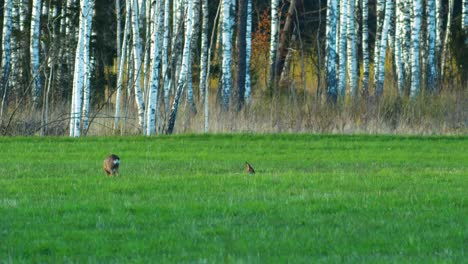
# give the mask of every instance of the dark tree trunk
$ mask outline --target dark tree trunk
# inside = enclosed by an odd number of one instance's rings
[[[247,18],[247,1],[243,0],[239,0],[238,7],[238,20],[237,43],[237,60],[238,64],[237,73],[237,93],[238,97],[237,100],[238,110],[241,110],[244,104],[245,89],[246,67],[246,40]]]
[[[278,46],[278,51],[276,67],[276,76],[281,76],[282,72],[281,72],[284,67],[284,65],[288,52],[287,44],[290,42],[288,40],[291,34],[291,29],[293,24],[295,11],[296,9],[296,0],[291,0],[289,6],[287,15],[284,26],[280,33],[279,41]]]

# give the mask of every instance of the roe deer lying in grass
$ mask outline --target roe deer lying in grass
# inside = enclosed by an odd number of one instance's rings
[[[114,154],[109,155],[104,161],[103,166],[105,173],[109,176],[117,175],[120,162],[120,158],[116,155]]]
[[[245,172],[249,174],[255,174],[255,171],[253,167],[247,162],[245,162],[246,166]]]

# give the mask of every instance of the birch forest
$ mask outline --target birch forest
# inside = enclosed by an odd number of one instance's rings
[[[468,0],[182,0],[0,0],[1,47],[0,90],[0,135],[66,135],[72,137],[91,135],[147,135],[181,133],[272,132],[353,133],[465,133],[468,123]]]

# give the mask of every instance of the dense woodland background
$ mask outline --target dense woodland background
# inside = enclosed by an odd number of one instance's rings
[[[468,122],[467,84],[468,72],[468,1],[464,0],[322,0],[239,1],[235,0],[95,0],[0,0],[1,45],[0,130],[1,135],[107,135],[203,132],[284,132],[450,134],[466,133]]]

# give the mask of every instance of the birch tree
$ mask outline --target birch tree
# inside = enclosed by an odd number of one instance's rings
[[[125,23],[122,42],[120,47],[117,48],[121,50],[120,55],[118,63],[117,76],[117,88],[116,92],[115,111],[114,132],[116,132],[119,127],[120,114],[121,102],[121,98],[123,82],[125,64],[127,52],[128,41],[130,26],[130,12],[131,14],[130,5],[131,0],[127,0],[126,3]]]
[[[337,26],[336,22],[337,18],[337,0],[329,0],[327,8],[326,33],[326,56],[325,60],[326,66],[326,86],[327,84],[326,93],[328,101],[332,102],[336,102],[337,98],[336,68],[336,30]]]
[[[2,77],[0,85],[0,91],[6,91],[7,84],[10,72],[11,54],[12,53],[11,48],[12,23],[12,0],[5,0],[3,8],[3,21],[2,36],[1,34],[2,40]]]
[[[169,86],[170,88],[168,66],[169,42],[170,38],[169,37],[170,8],[170,0],[165,0],[164,5],[164,26],[163,24],[164,29],[162,51],[162,72],[164,92],[164,98],[163,96],[164,104],[164,108],[167,118],[167,114],[169,109]]]
[[[37,106],[40,101],[42,89],[42,83],[40,71],[40,30],[41,8],[41,0],[33,0],[32,8],[31,25],[30,58],[31,66],[31,74],[33,79],[32,90],[32,100],[34,105]]]
[[[133,0],[131,8],[132,16],[132,26],[133,40],[134,72],[135,70],[133,85],[134,87],[135,99],[137,106],[139,125],[140,129],[144,132],[144,117],[145,109],[142,90],[141,89],[141,85],[140,81],[142,61],[141,58],[141,49],[140,34],[139,21],[138,4],[137,0]]]
[[[340,30],[339,53],[339,70],[338,89],[339,95],[343,98],[345,97],[346,87],[346,62],[347,56],[346,58],[347,44],[347,19],[348,1],[344,1],[340,2]]]
[[[380,49],[378,53],[380,57],[377,61],[378,61],[378,65],[376,67],[378,75],[377,80],[376,92],[379,97],[383,94],[383,88],[385,73],[385,69],[386,51],[388,40],[388,34],[390,23],[391,18],[393,10],[393,0],[386,0],[385,13],[384,21],[381,34]]]
[[[75,58],[75,63],[73,79],[73,90],[70,117],[70,137],[80,137],[80,120],[81,122],[80,114],[82,109],[83,93],[83,89],[85,78],[84,65],[88,63],[88,61],[85,56],[85,42],[86,22],[88,18],[88,12],[93,12],[89,9],[90,5],[89,0],[84,0],[80,2],[80,19],[78,33],[78,41],[76,49]]]
[[[247,106],[250,104],[251,96],[251,89],[250,70],[251,56],[252,28],[252,0],[247,0],[247,13],[246,34],[246,67],[245,88],[245,102]]]
[[[238,93],[237,104],[237,110],[240,111],[244,104],[245,90],[246,66],[247,63],[246,58],[247,24],[247,1],[240,1],[238,11],[238,20],[237,27],[238,25],[237,38],[237,59],[238,63],[237,72],[237,89]]]
[[[420,85],[420,42],[421,17],[422,15],[422,4],[421,0],[413,0],[413,10],[411,34],[412,47],[411,54],[412,59],[411,84],[410,97],[414,99],[419,93]]]
[[[441,81],[443,81],[445,76],[445,69],[447,57],[448,49],[448,45],[450,40],[451,32],[451,24],[453,13],[453,8],[454,2],[453,0],[449,0],[448,3],[448,11],[446,27],[445,31],[445,35],[442,49],[441,60],[441,67],[440,71],[441,71],[440,77]]]
[[[277,57],[278,41],[279,26],[278,9],[279,0],[271,0],[271,31],[270,42],[269,69],[268,86],[271,91],[273,91],[273,87],[276,81],[276,71],[275,73]],[[223,17],[225,14],[223,10]],[[223,39],[224,42],[224,36]]]
[[[362,10],[362,60],[363,69],[362,86],[363,94],[367,94],[368,92],[369,74],[369,43],[368,18],[368,14],[369,10],[368,5],[368,0],[361,0]]]
[[[1,61],[2,69],[2,75],[0,81],[0,94],[2,102],[0,108],[0,120],[3,120],[3,112],[6,102],[8,83],[11,67],[10,63],[11,59],[11,37],[12,23],[11,19],[12,5],[12,0],[5,0],[3,10],[3,18],[2,41],[2,63]]]
[[[84,40],[83,38],[84,44],[83,55],[85,60],[83,64],[84,77],[83,84],[83,97],[82,120],[82,130],[85,134],[88,129],[89,123],[90,101],[91,75],[93,67],[92,65],[92,61],[90,58],[90,43],[92,31],[92,22],[94,11],[94,0],[88,0],[88,9],[86,14],[84,29]]]
[[[384,20],[385,8],[385,0],[376,0],[376,19],[377,21],[375,37],[374,54],[374,83],[377,87],[377,83],[379,74],[379,69],[378,65],[380,65],[379,58],[380,60],[379,52],[381,51],[381,47],[382,29]]]
[[[404,87],[404,71],[403,60],[402,49],[404,48],[402,45],[405,37],[404,26],[404,19],[405,5],[404,0],[396,0],[396,28],[395,33],[396,31],[395,44],[395,62],[397,77],[397,82],[399,94],[402,95]]]
[[[199,89],[200,101],[203,101],[205,96],[205,86],[207,81],[206,76],[207,78],[208,55],[208,35],[209,25],[208,0],[202,0],[202,16],[201,43],[201,47],[200,70],[200,76]]]
[[[443,39],[442,30],[443,32],[443,6],[442,1],[444,0],[437,0],[435,1],[436,9],[436,53],[438,57],[439,58],[440,58],[440,53],[442,49]],[[437,60],[440,61],[439,59]]]
[[[231,77],[231,65],[232,61],[231,57],[232,43],[232,36],[231,31],[232,27],[231,23],[232,21],[230,17],[231,0],[222,0],[222,18],[223,22],[222,39],[223,44],[222,47],[222,105],[224,110],[227,111],[229,108],[229,103],[231,87],[232,78]],[[278,1],[274,0],[272,1]]]
[[[152,59],[152,63],[150,77],[150,83],[148,95],[147,112],[147,120],[146,135],[153,135],[156,131],[156,114],[158,109],[158,105],[159,81],[159,74],[161,58],[160,56],[161,34],[161,27],[164,22],[164,16],[161,15],[163,11],[163,4],[159,1],[158,1],[154,10],[153,30],[151,38],[151,43],[152,41],[154,47],[151,55]]]
[[[426,20],[427,28],[427,85],[428,89],[432,91],[436,91],[436,82],[437,78],[436,63],[436,19],[435,0],[427,0],[426,5],[426,10],[427,16]]]
[[[183,87],[185,83],[187,75],[188,64],[190,60],[190,52],[192,33],[193,28],[192,27],[193,5],[193,1],[189,1],[188,3],[185,36],[185,42],[183,52],[181,68],[180,75],[178,80],[176,92],[173,101],[169,120],[166,133],[168,134],[172,134],[174,128],[178,110],[180,98],[182,93]]]
[[[357,69],[357,61],[356,42],[355,21],[354,17],[355,13],[355,0],[349,0],[347,14],[347,56],[348,72],[350,91],[352,97],[355,97],[357,93],[357,82],[358,78]]]

